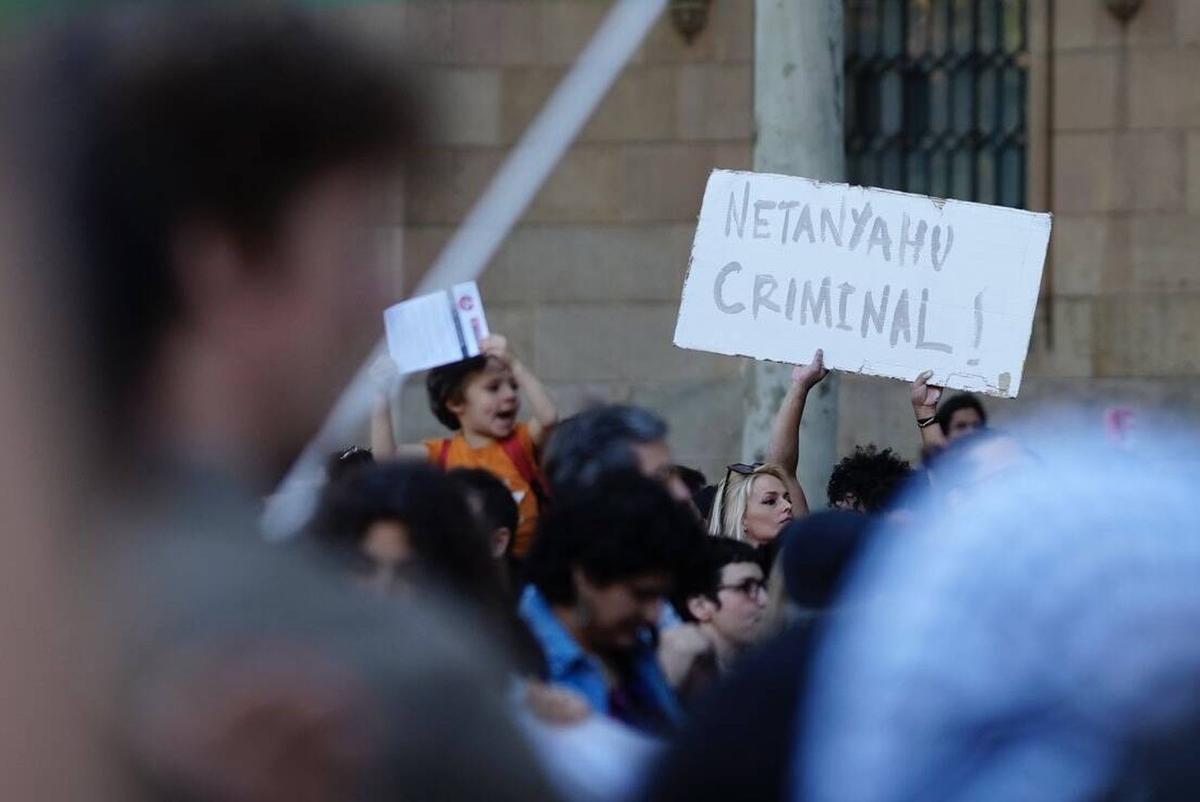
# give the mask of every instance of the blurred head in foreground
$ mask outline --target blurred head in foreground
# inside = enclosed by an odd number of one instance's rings
[[[961,436],[927,462],[929,484],[937,497],[948,506],[969,506],[974,496],[987,491],[990,485],[1005,482],[1009,475],[1021,473],[1036,457],[1018,439],[1007,433],[990,428],[983,428]]]
[[[866,547],[874,519],[864,514],[842,510],[826,510],[809,515],[790,524],[781,535],[784,541],[779,563],[788,601],[805,613],[818,614],[830,611],[835,608],[839,591]]]
[[[349,592],[291,551],[269,548],[257,539],[253,490],[270,482],[314,428],[342,377],[354,365],[363,325],[372,315],[373,235],[381,207],[416,125],[395,72],[306,15],[275,7],[204,6],[189,3],[70,18],[63,27],[38,35],[4,82],[4,120],[23,183],[21,201],[37,240],[25,255],[29,275],[47,279],[61,313],[56,332],[80,357],[62,366],[81,419],[95,428],[94,449],[74,449],[80,463],[93,456],[107,470],[97,488],[108,502],[117,486],[128,495],[119,516],[91,516],[84,531],[89,555],[72,590],[86,603],[88,694],[88,718],[119,792],[92,789],[94,798],[289,801],[415,798],[505,798],[542,797],[541,785],[498,699],[503,670],[481,638],[466,646],[461,620],[432,599],[404,606]]]
[[[361,467],[327,485],[310,529],[321,543],[371,587],[383,592],[416,590],[404,581],[419,571],[452,588],[460,596],[487,608],[503,607],[499,570],[492,560],[488,537],[472,516],[458,485],[444,474],[426,463],[390,462]]]
[[[38,109],[23,142],[45,185],[46,239],[75,269],[68,288],[77,318],[105,454],[186,453],[206,461],[218,460],[259,485],[274,478],[303,445],[365,347],[377,298],[376,233],[416,129],[415,114],[395,71],[308,16],[276,8],[222,8],[187,4],[79,18],[47,38],[30,63],[22,100]]]
[[[1016,439],[979,438],[947,453],[938,467],[944,475],[977,477],[982,466],[989,478],[945,506],[935,490],[914,502],[912,518],[905,526],[890,525],[873,539],[842,600],[854,610],[836,620],[816,660],[795,778],[804,799],[902,800],[932,798],[951,800],[1181,799],[1194,792],[1195,771],[1176,758],[1196,747],[1196,725],[1200,718],[1200,542],[1194,527],[1200,478],[1195,432],[1175,430],[1145,436],[1135,448],[1115,447],[1100,435],[1059,429],[1027,438],[1039,444],[1036,460],[1015,446]],[[1003,481],[996,481],[995,466],[1003,467]]]

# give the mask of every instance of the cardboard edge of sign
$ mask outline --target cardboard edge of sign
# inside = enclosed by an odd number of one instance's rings
[[[1002,373],[999,378],[1001,382],[1008,378],[1007,389],[1016,386],[1017,391],[1013,392],[989,381],[981,374],[956,371],[947,374],[943,379],[935,375],[930,379],[930,383],[948,390],[978,394],[996,398],[1012,400],[1018,397],[1024,371],[1017,376]],[[825,367],[832,371],[840,373],[901,381],[911,383],[921,371],[915,373],[878,367],[869,362],[862,363],[857,369],[831,364],[827,361]],[[738,352],[725,352],[681,343],[677,331],[672,343],[678,349],[744,359],[793,367],[803,363],[757,356]],[[956,376],[969,377],[979,379],[983,382],[983,386],[957,386],[951,383]]]
[[[839,188],[849,190],[858,190],[889,194],[911,199],[928,201],[941,212],[948,203],[959,205],[991,209],[999,209],[1029,218],[1052,227],[1054,213],[1047,211],[1042,212],[1012,207],[1003,207],[979,202],[925,195],[897,190],[836,181],[824,181],[817,179],[771,172],[760,172],[749,170],[733,170],[715,167],[710,173],[706,188],[720,174],[732,176],[745,176],[773,178],[805,181],[818,188]]]

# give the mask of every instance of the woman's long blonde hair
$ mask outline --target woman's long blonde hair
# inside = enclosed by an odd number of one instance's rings
[[[747,540],[743,523],[754,483],[761,475],[770,475],[779,480],[786,488],[789,484],[787,474],[783,468],[775,464],[767,463],[755,467],[752,472],[743,474],[730,470],[717,488],[709,521],[708,534],[715,536],[723,536],[746,542]]]

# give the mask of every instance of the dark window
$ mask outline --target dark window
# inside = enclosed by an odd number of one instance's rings
[[[845,125],[848,180],[852,183],[1017,207],[1025,206],[1028,0],[845,0]]]

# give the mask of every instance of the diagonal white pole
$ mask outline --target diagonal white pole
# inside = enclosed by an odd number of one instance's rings
[[[479,277],[663,11],[668,0],[617,0],[585,49],[512,151],[413,294],[418,295]],[[371,372],[378,361],[387,358],[386,345],[381,340],[345,390],[322,427],[287,474],[276,493],[268,499],[262,525],[269,540],[285,539],[297,531],[310,517],[323,476],[321,471],[325,455],[355,437],[371,412],[376,384]]]

